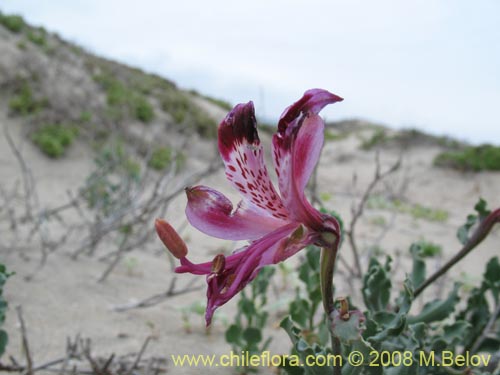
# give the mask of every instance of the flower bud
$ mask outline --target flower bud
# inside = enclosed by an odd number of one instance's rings
[[[172,226],[167,222],[161,219],[156,219],[155,223],[155,227],[158,235],[161,240],[173,256],[179,259],[183,258],[187,255],[188,251],[186,244]]]

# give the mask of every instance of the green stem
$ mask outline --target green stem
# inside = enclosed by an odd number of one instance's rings
[[[331,327],[331,320],[330,316],[334,309],[333,284],[333,278],[338,249],[338,240],[336,240],[331,248],[322,248],[321,253],[320,276],[321,289],[323,306],[326,315],[328,319],[328,323]],[[333,355],[341,355],[341,351],[340,340],[334,334],[330,328],[330,334],[332,346]],[[333,368],[333,375],[341,375],[341,367],[337,366]]]

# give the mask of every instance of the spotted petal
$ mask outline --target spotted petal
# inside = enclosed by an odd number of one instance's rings
[[[186,209],[186,215],[190,223],[199,230],[211,236],[231,240],[252,240],[260,237],[283,225],[283,221],[265,213],[254,206],[244,206],[245,202],[242,202],[238,208],[234,211],[231,201],[221,193],[213,189],[203,186],[186,188],[188,203]]]
[[[263,158],[263,152],[257,132],[253,102],[245,104],[239,104],[229,113],[219,126],[218,137],[219,150],[225,165],[227,178],[243,197],[243,207],[252,209],[259,212],[264,216],[271,216],[281,225],[285,224],[288,219],[288,214],[269,177]]]
[[[318,161],[324,138],[324,122],[317,114],[325,106],[343,99],[324,90],[314,89],[306,92],[302,98],[284,111],[280,119],[277,132],[273,138],[273,158],[279,181],[279,186],[283,203],[293,220],[304,222],[311,227],[319,230],[322,226],[322,216],[318,211],[314,210],[305,197],[304,192],[305,187]]]

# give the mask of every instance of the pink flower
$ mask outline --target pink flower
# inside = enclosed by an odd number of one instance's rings
[[[227,179],[240,192],[242,199],[236,207],[222,193],[204,186],[190,187],[186,189],[188,201],[186,212],[189,222],[199,230],[211,236],[229,240],[249,240],[250,244],[226,257],[219,253],[213,261],[195,265],[187,259],[185,246],[179,242],[179,237],[170,233],[174,230],[165,221],[157,220],[156,227],[160,237],[173,254],[179,258],[181,265],[174,270],[178,273],[190,273],[198,275],[207,275],[207,299],[206,321],[209,326],[215,309],[224,304],[253,280],[262,267],[283,261],[310,244],[325,247],[335,246],[341,232],[337,220],[314,209],[305,197],[304,189],[318,161],[324,138],[324,122],[317,114],[327,105],[343,99],[322,89],[313,89],[305,92],[301,99],[286,109],[279,120],[277,132],[273,137],[273,156],[280,194],[276,190],[269,177],[256,127],[256,119],[252,102],[237,105],[219,125],[218,134],[219,151],[224,162]]]

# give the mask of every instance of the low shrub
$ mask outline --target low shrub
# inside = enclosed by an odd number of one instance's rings
[[[429,207],[418,204],[410,204],[397,199],[389,199],[381,195],[372,195],[367,201],[367,208],[394,211],[410,215],[415,219],[423,219],[428,221],[441,222],[446,222],[449,216],[448,212],[442,209]]]
[[[447,167],[464,171],[481,171],[485,170],[496,171],[500,171],[500,147],[486,144],[478,146],[469,146],[460,151],[444,152],[438,154],[434,160],[434,165],[443,167]]]
[[[141,180],[141,167],[139,163],[130,156],[130,152],[126,148],[122,140],[113,139],[101,146],[95,158],[95,169],[87,178],[84,186],[81,192],[87,203],[90,208],[95,210],[105,217],[107,217],[127,206],[131,204],[132,197],[130,191],[137,188]]]
[[[204,137],[208,138],[212,138],[216,136],[217,125],[216,121],[189,99],[187,96],[180,92],[171,91],[164,95],[161,100],[162,109],[171,115],[173,120],[176,124],[183,125],[184,128],[192,130]]]
[[[34,44],[41,47],[46,47],[47,45],[46,33],[45,29],[41,28],[30,30],[29,30],[26,35],[28,40]]]
[[[21,32],[25,25],[24,21],[22,17],[18,15],[6,15],[0,14],[0,24],[1,24],[6,28],[11,31],[17,33]]]
[[[164,170],[169,166],[172,161],[172,150],[168,147],[162,147],[154,150],[148,162],[148,166],[156,170]]]
[[[72,143],[77,133],[75,128],[70,127],[59,124],[48,124],[42,126],[33,133],[32,140],[43,153],[52,158],[57,158],[61,157]]]
[[[386,141],[387,141],[388,137],[385,130],[381,129],[377,129],[372,135],[369,139],[364,140],[361,145],[362,150],[369,150],[377,146],[382,144]]]
[[[175,160],[176,169],[178,170],[182,168],[184,164],[186,159],[185,155],[181,152],[176,152],[174,158],[174,153],[170,147],[160,147],[154,150],[148,162],[148,166],[153,169],[160,171],[162,171],[169,167]]]
[[[148,123],[152,121],[154,117],[154,110],[150,103],[147,101],[145,97],[141,96],[137,96],[134,98],[135,116],[138,120],[139,120],[144,123]]]
[[[100,84],[106,92],[107,96],[107,101],[110,117],[115,120],[121,120],[124,111],[130,115],[144,123],[149,123],[154,117],[154,109],[143,94],[140,92],[130,88],[122,81],[110,74],[104,73],[94,77],[94,80]]]
[[[38,112],[42,108],[47,105],[47,100],[36,100],[32,90],[28,82],[23,82],[20,88],[14,96],[9,102],[9,108],[11,112],[15,114],[24,116],[32,114]]]

